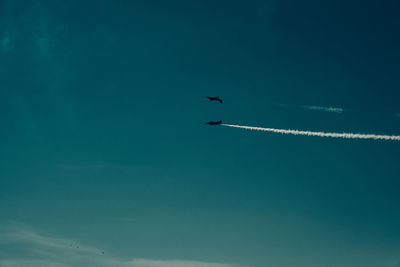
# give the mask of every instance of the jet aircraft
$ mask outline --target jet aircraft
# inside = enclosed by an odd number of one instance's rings
[[[211,101],[217,101],[221,103],[222,105],[223,101],[218,97],[220,96],[215,97],[205,96]]]
[[[206,124],[211,125],[220,125],[222,122],[222,120],[218,120],[220,121],[212,121],[206,122]]]

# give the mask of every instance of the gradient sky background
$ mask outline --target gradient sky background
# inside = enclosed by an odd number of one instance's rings
[[[228,123],[255,126],[309,130],[400,135],[400,34],[400,1],[306,0],[234,1],[230,0],[154,1],[0,0],[0,222],[3,230],[0,236],[0,263],[7,267],[19,261],[32,260],[32,266],[45,266],[44,262],[66,264],[62,266],[113,266],[97,260],[103,255],[90,254],[85,263],[67,263],[61,244],[66,240],[101,250],[121,261],[146,258],[148,265],[133,262],[131,266],[177,266],[170,260],[193,261],[206,266],[295,267],[355,266],[366,267],[400,267],[400,142],[389,141],[350,140],[281,135],[204,125],[204,121],[221,119]],[[59,251],[48,258],[35,250],[35,242],[24,239],[15,240],[13,233],[27,230],[39,236],[55,238]],[[344,108],[344,113],[328,112],[310,106]],[[222,96],[224,104],[209,102],[205,95]]]

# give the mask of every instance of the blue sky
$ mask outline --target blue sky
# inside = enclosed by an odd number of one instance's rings
[[[206,267],[257,266],[329,266],[398,267],[400,263],[399,162],[399,143],[394,141],[348,140],[300,136],[289,136],[221,127],[207,127],[203,122],[220,119],[227,123],[288,129],[400,135],[399,76],[400,48],[398,8],[397,1],[337,1],[333,2],[280,0],[268,1],[96,1],[21,1],[2,0],[0,4],[0,198],[0,265],[7,266],[127,266],[202,266]],[[225,104],[209,102],[205,95],[220,96]],[[80,249],[71,250],[70,244],[79,244]]]

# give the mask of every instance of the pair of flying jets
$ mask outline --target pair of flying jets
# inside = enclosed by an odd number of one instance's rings
[[[224,102],[217,96],[218,97],[213,97],[207,96],[205,97],[211,101],[217,101],[221,104]],[[211,125],[220,125],[222,122],[222,120],[218,120],[220,121],[212,121],[206,122],[206,124]]]

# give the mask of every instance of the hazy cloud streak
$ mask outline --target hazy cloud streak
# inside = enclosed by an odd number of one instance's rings
[[[220,124],[223,126],[244,129],[248,130],[261,131],[270,132],[283,134],[298,135],[310,136],[327,137],[337,138],[354,139],[366,139],[383,140],[387,140],[400,141],[400,136],[385,135],[367,134],[345,133],[338,133],[322,132],[306,131],[298,130],[282,129],[268,128],[256,127],[246,126],[227,124]]]
[[[143,259],[139,258],[123,259],[111,255],[106,251],[104,252],[100,249],[82,244],[76,241],[57,237],[48,236],[38,232],[31,228],[18,225],[10,228],[3,228],[0,232],[0,266],[5,267],[15,267],[19,266],[36,267],[70,267],[74,266],[99,267],[109,267],[113,266],[126,267],[224,267],[231,267],[238,266],[233,264],[183,260]]]

